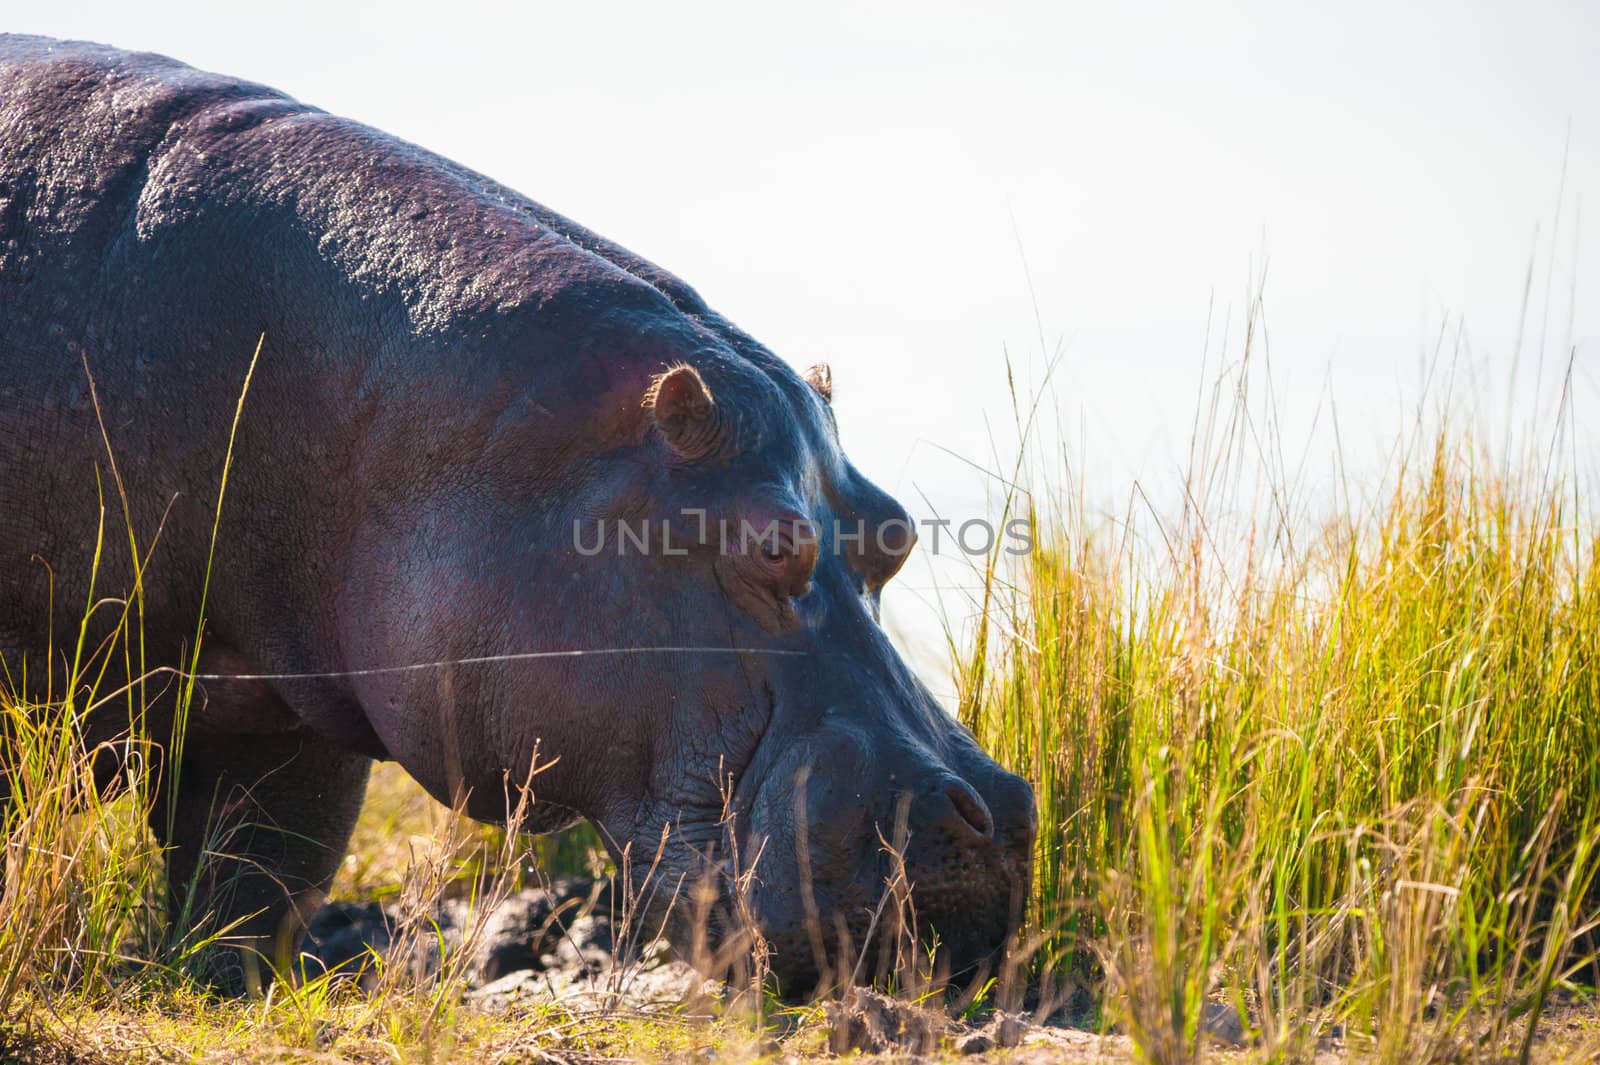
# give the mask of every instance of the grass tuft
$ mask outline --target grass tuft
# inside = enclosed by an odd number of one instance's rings
[[[1095,521],[1071,503],[1031,516],[1039,549],[1011,573],[990,565],[978,631],[958,674],[961,714],[987,749],[1035,784],[1042,814],[1031,924],[1044,983],[1062,999],[1076,995],[1130,1034],[1146,1060],[1183,1063],[1205,1053],[1207,1017],[1230,1007],[1269,1056],[1305,1057],[1333,1036],[1385,1063],[1432,1055],[1529,1059],[1539,1018],[1555,996],[1576,996],[1594,982],[1600,831],[1600,537],[1582,518],[1574,482],[1540,456],[1512,467],[1445,427],[1408,454],[1374,504],[1316,525],[1285,519],[1287,487],[1247,482],[1245,416],[1214,433],[1198,426],[1201,453],[1181,512],[1142,540],[1138,521]]]

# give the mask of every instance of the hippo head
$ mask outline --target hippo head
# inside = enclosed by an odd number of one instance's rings
[[[723,965],[745,930],[758,929],[783,994],[804,994],[824,979],[871,975],[884,957],[880,931],[912,926],[952,977],[990,969],[1018,923],[1027,893],[1036,817],[1030,785],[994,762],[908,668],[878,623],[878,599],[916,539],[905,510],[853,468],[840,449],[825,372],[802,377],[762,349],[680,324],[588,338],[595,379],[548,390],[540,407],[561,431],[510,446],[479,440],[486,463],[467,485],[429,498],[357,553],[383,591],[348,624],[367,656],[462,660],[452,667],[362,677],[359,696],[388,750],[441,799],[464,795],[473,815],[504,816],[506,781],[520,782],[535,759],[533,827],[551,829],[580,816],[593,820],[642,906],[635,918],[648,935],[660,928],[706,967]],[[499,407],[496,432],[515,421]]]

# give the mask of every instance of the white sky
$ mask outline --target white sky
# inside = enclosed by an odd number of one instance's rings
[[[140,47],[271,84],[323,108],[368,122],[485,172],[681,274],[717,307],[795,363],[832,362],[843,432],[856,463],[920,514],[981,515],[989,484],[929,441],[991,467],[990,434],[1012,439],[1003,355],[1009,350],[1024,390],[1042,380],[1046,349],[1061,349],[1047,421],[1086,472],[1089,496],[1120,508],[1136,479],[1161,486],[1183,461],[1211,316],[1210,376],[1237,355],[1247,292],[1264,265],[1274,390],[1290,443],[1300,447],[1325,388],[1336,399],[1344,445],[1383,445],[1398,431],[1441,327],[1465,330],[1469,387],[1497,411],[1504,402],[1525,278],[1534,266],[1523,375],[1533,375],[1543,335],[1547,382],[1577,345],[1577,416],[1600,412],[1600,208],[1600,3],[1114,4],[697,4],[276,3],[260,5],[83,0],[57,8],[0,0],[5,28]],[[919,612],[902,596],[898,617]]]

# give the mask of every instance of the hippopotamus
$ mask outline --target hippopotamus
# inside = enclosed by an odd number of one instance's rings
[[[879,624],[879,597],[914,541],[908,513],[841,451],[826,371],[799,372],[713,310],[679,278],[512,190],[423,149],[266,88],[153,55],[39,37],[0,35],[0,645],[14,702],[61,698],[83,627],[79,701],[104,786],[126,777],[117,737],[148,736],[159,780],[149,822],[165,852],[174,936],[198,925],[226,933],[210,975],[235,984],[282,960],[341,863],[374,760],[395,760],[433,796],[485,821],[501,821],[525,784],[523,830],[546,833],[588,819],[674,942],[706,956],[754,929],[784,995],[862,971],[890,889],[950,975],[989,967],[1016,932],[1027,895],[1037,816],[1029,783],[995,763],[907,666]],[[780,531],[754,537],[707,534],[730,525]],[[596,548],[608,527],[633,534]],[[538,136],[535,118],[506,135]]]

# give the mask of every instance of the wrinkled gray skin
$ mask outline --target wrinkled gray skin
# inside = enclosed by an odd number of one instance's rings
[[[811,987],[842,926],[858,949],[889,865],[880,850],[903,804],[918,928],[936,929],[956,972],[988,962],[1017,923],[1036,820],[1029,786],[988,759],[913,676],[876,623],[878,593],[904,560],[870,534],[905,514],[842,455],[827,398],[670,275],[502,186],[410,145],[269,91],[153,56],[31,37],[0,36],[0,649],[15,678],[25,657],[36,692],[75,641],[105,491],[107,546],[94,594],[123,597],[134,586],[120,503],[88,384],[91,374],[141,550],[151,550],[142,612],[147,662],[177,664],[193,637],[229,427],[257,338],[266,337],[239,426],[210,587],[200,673],[332,675],[319,678],[203,681],[186,732],[176,800],[151,819],[170,852],[174,921],[243,918],[238,940],[264,949],[289,945],[341,859],[373,759],[395,759],[441,801],[463,794],[474,817],[504,819],[506,790],[539,758],[531,828],[548,831],[588,817],[642,883],[666,825],[673,829],[654,877],[659,903],[678,880],[720,868],[722,900],[706,918],[713,948],[730,926],[727,871],[759,854],[747,902],[773,948],[773,971],[789,994]],[[681,555],[575,551],[574,520],[673,520],[677,545],[695,537],[685,507],[735,522],[805,518],[822,532],[821,544],[723,551],[714,539]],[[385,667],[547,650],[666,646],[741,650],[516,659],[394,671]],[[172,677],[149,683],[151,734],[165,738],[173,721]],[[126,701],[112,701],[93,718],[96,738],[127,729]],[[208,830],[236,857],[194,871]],[[833,540],[835,519],[868,529],[865,548]],[[213,969],[224,984],[245,978],[236,956]],[[90,631],[92,649],[118,611],[102,607]],[[677,908],[673,935],[686,944],[696,921]],[[101,692],[126,680],[114,662]]]

